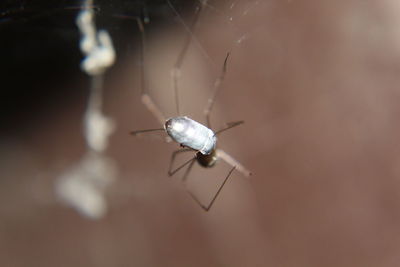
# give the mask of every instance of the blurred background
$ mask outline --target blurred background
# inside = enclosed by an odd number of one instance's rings
[[[202,1],[94,1],[93,6],[97,28],[107,30],[113,41],[116,57],[116,63],[104,73],[103,113],[114,120],[115,129],[103,154],[114,166],[112,178],[96,193],[105,212],[93,217],[67,203],[59,194],[60,179],[79,166],[87,154],[83,120],[89,96],[91,77],[80,70],[80,63],[84,57],[79,48],[80,34],[75,21],[84,4],[78,1],[6,1],[0,3],[0,98],[2,110],[0,116],[0,266],[397,266],[400,259],[400,137],[399,117],[400,25],[398,1],[351,1],[209,0],[202,8],[195,27],[190,26]],[[174,143],[164,143],[162,135],[130,136],[129,131],[161,127],[160,123],[141,102],[143,55],[145,60],[144,71],[149,94],[167,117],[177,116],[171,73],[188,33],[192,38],[183,62],[179,82],[180,112],[200,122],[205,123],[203,110],[211,94],[214,81],[220,75],[225,56],[230,52],[225,79],[218,94],[211,118],[213,129],[221,129],[229,121],[244,120],[245,124],[221,134],[217,144],[254,173],[250,180],[234,171],[210,212],[204,212],[190,197],[180,182],[181,172],[170,178],[167,174],[171,153],[180,147]],[[229,170],[229,166],[220,161],[215,168],[207,169],[196,166],[189,175],[189,189],[205,203],[209,202]],[[143,21],[146,40],[143,54],[142,35],[137,20]]]

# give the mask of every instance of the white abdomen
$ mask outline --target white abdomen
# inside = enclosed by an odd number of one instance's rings
[[[185,116],[186,117],[176,117],[168,119],[165,124],[165,129],[170,137],[175,141],[180,144],[198,151],[205,155],[210,154],[215,147],[217,138],[212,130],[201,124]]]

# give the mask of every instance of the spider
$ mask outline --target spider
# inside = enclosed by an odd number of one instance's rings
[[[220,133],[244,123],[244,121],[238,121],[227,123],[226,127],[215,132],[211,129],[210,120],[210,116],[215,100],[218,91],[226,73],[227,63],[230,53],[225,58],[220,76],[215,80],[212,96],[208,99],[208,103],[204,111],[206,118],[206,126],[186,116],[179,116],[166,119],[161,111],[148,94],[144,74],[145,57],[144,53],[145,41],[145,34],[143,25],[140,20],[137,20],[142,36],[141,67],[142,65],[142,89],[141,100],[145,107],[165,126],[162,128],[132,131],[131,134],[136,135],[147,132],[158,131],[165,131],[171,139],[179,144],[182,148],[173,152],[171,158],[169,166],[168,175],[172,176],[184,167],[188,166],[182,178],[185,189],[204,211],[209,211],[214,203],[231,174],[235,169],[241,172],[244,176],[249,177],[252,173],[227,153],[216,147],[217,137]],[[223,160],[232,166],[215,194],[209,203],[205,205],[187,188],[186,183],[189,174],[195,162],[205,168],[210,168],[214,166],[219,158]],[[189,45],[193,34],[189,34],[187,39],[179,55],[172,71],[172,76],[175,93],[175,98],[177,114],[180,114],[178,96],[178,80],[181,66]],[[172,168],[176,155],[184,152],[195,152],[194,156],[183,164],[174,170]],[[196,11],[194,19],[191,25],[190,29],[194,28],[197,22],[201,10],[204,6],[206,2],[202,1],[202,3]],[[173,8],[171,4],[167,1],[170,5]]]
[[[148,94],[144,92],[141,99],[143,103],[155,117],[165,121],[164,128],[141,130],[131,132],[134,136],[145,132],[160,131],[165,131],[171,139],[178,143],[182,148],[173,152],[169,166],[168,175],[172,176],[186,166],[188,166],[183,176],[182,181],[187,191],[190,195],[200,206],[204,211],[209,211],[231,174],[235,169],[239,171],[247,177],[252,174],[246,168],[224,151],[216,147],[217,137],[222,132],[244,123],[244,121],[237,121],[228,123],[226,127],[215,132],[210,129],[210,120],[209,116],[212,109],[215,98],[216,92],[219,88],[225,74],[227,62],[229,56],[229,52],[225,59],[222,73],[215,83],[213,96],[209,99],[207,108],[205,109],[205,113],[207,120],[207,126],[204,125],[186,116],[179,116],[170,118],[166,120],[163,117],[162,113],[152,100]],[[186,182],[189,174],[193,166],[196,161],[201,166],[205,168],[209,168],[214,166],[219,158],[223,159],[232,167],[228,173],[212,199],[208,205],[204,205],[191,191],[187,189]],[[184,152],[196,152],[195,156],[174,170],[172,168],[176,155]]]

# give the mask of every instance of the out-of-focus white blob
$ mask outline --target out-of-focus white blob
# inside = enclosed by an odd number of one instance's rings
[[[78,164],[65,171],[58,179],[56,183],[56,192],[59,199],[66,204],[74,208],[80,213],[85,216],[92,219],[98,219],[104,216],[107,210],[107,203],[105,195],[106,188],[117,178],[117,169],[114,161],[100,153],[88,152],[81,160]]]
[[[115,60],[115,54],[111,38],[108,33],[104,30],[97,32],[94,22],[94,15],[92,10],[88,8],[82,11],[78,16],[76,22],[82,35],[80,43],[80,47],[82,51],[86,56],[81,63],[81,69],[91,76],[92,81],[87,109],[84,119],[85,138],[88,148],[88,152],[76,165],[71,167],[58,178],[56,184],[56,192],[58,197],[64,202],[74,208],[84,216],[94,219],[98,219],[104,216],[107,210],[107,204],[105,196],[106,188],[116,179],[117,173],[117,168],[115,162],[103,154],[108,145],[108,140],[115,128],[115,124],[113,120],[103,115],[102,110],[102,89],[103,85],[102,81],[105,70],[113,64]],[[93,2],[88,0],[86,5],[90,6]]]
[[[89,9],[81,11],[77,18],[76,22],[81,33],[82,37],[80,42],[80,46],[81,50],[86,56],[81,65],[82,70],[91,76],[95,75],[99,75],[103,73],[108,67],[112,66],[115,61],[115,52],[111,38],[107,31],[101,30],[96,33],[96,28],[93,19],[93,11]]]
[[[82,52],[86,54],[89,54],[94,48],[96,44],[96,30],[93,21],[93,12],[89,10],[84,10],[79,13],[79,14],[76,21],[78,27],[81,33],[82,37],[81,36],[80,47]]]
[[[115,128],[115,124],[113,120],[105,116],[98,110],[91,110],[86,113],[84,124],[85,126],[85,136],[88,146],[93,150],[97,152],[103,152],[107,148],[109,136],[112,134]]]

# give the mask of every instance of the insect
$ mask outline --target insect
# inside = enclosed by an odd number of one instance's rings
[[[160,122],[165,127],[154,129],[140,130],[131,132],[132,136],[147,132],[160,131],[165,131],[172,140],[179,144],[182,148],[173,152],[171,158],[169,166],[168,175],[172,176],[183,168],[187,166],[183,176],[182,181],[186,190],[205,212],[210,210],[225,184],[234,170],[240,171],[244,176],[249,177],[252,173],[226,152],[217,147],[217,137],[220,133],[244,123],[244,121],[238,121],[227,123],[226,127],[214,132],[211,128],[210,117],[217,93],[225,76],[227,67],[227,63],[230,53],[228,53],[224,61],[221,73],[214,83],[213,92],[204,111],[206,118],[206,126],[186,116],[180,116],[178,93],[178,82],[181,66],[191,39],[193,35],[191,31],[195,28],[200,13],[208,1],[201,1],[201,5],[197,9],[185,43],[178,56],[175,64],[171,72],[175,95],[176,108],[178,116],[166,119],[161,111],[148,94],[147,85],[145,77],[145,33],[143,25],[140,20],[137,20],[142,36],[141,67],[142,69],[142,88],[141,101],[145,106]],[[222,159],[232,167],[227,174],[218,189],[209,203],[205,205],[189,190],[186,184],[190,172],[195,162],[205,168],[211,168],[217,163],[218,159]],[[193,157],[175,169],[171,169],[178,153],[195,152]],[[178,15],[171,3],[167,0],[168,4],[174,12]]]

